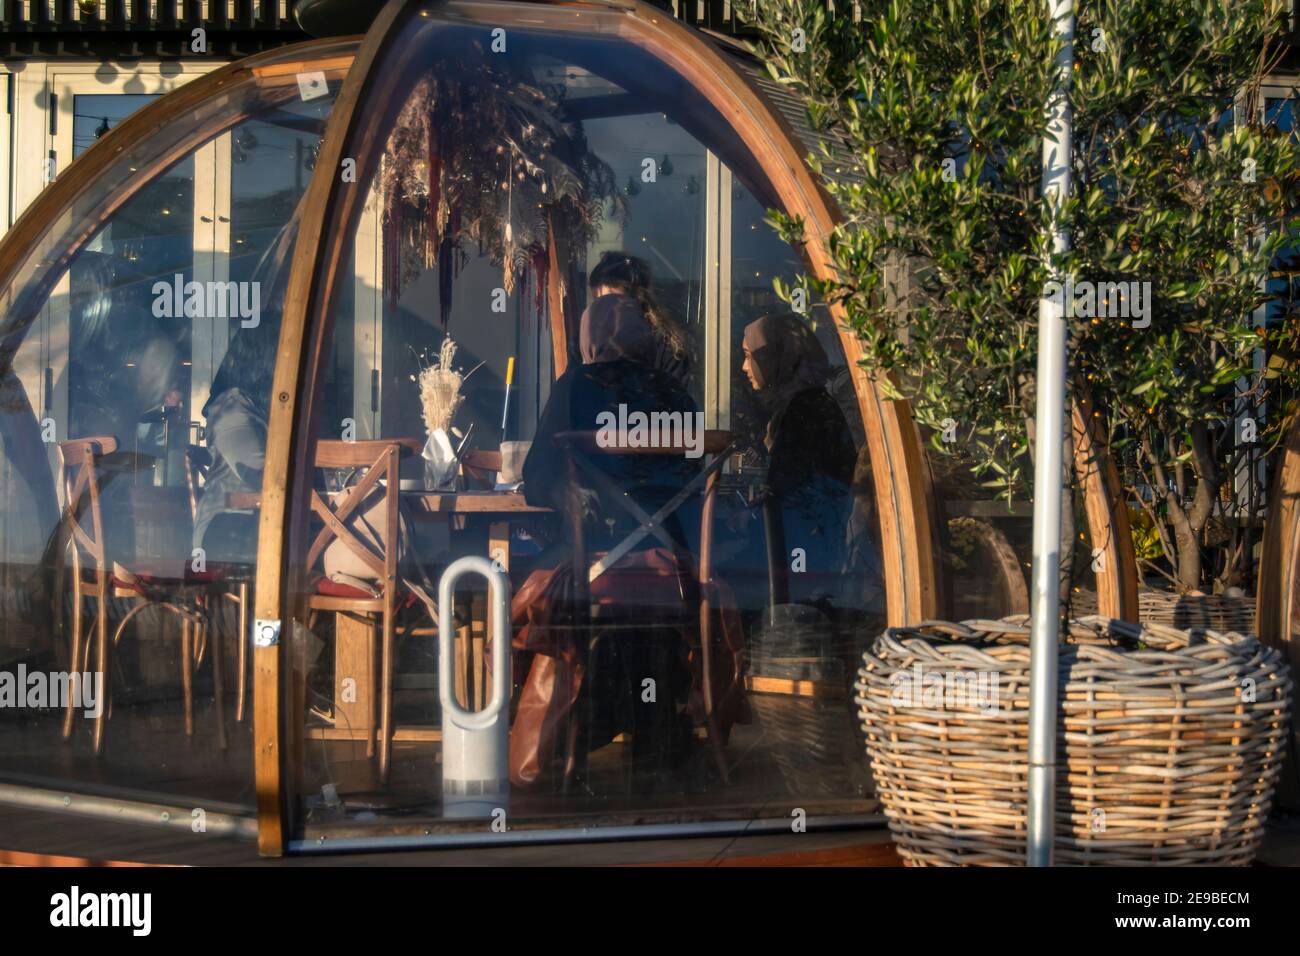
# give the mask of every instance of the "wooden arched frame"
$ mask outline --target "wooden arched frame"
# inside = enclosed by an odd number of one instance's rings
[[[1257,591],[1256,624],[1257,633],[1265,642],[1286,651],[1293,670],[1300,671],[1300,641],[1294,640],[1291,623],[1300,610],[1295,601],[1300,572],[1300,420],[1289,429],[1281,449],[1281,457],[1274,473],[1264,533]]]
[[[337,241],[364,201],[363,189],[348,187],[337,173],[345,155],[358,162],[354,182],[369,182],[382,124],[374,113],[363,114],[362,104],[384,104],[407,64],[387,59],[397,28],[407,22],[404,0],[389,0],[370,29],[334,107],[315,175],[304,200],[304,212],[287,292],[270,417],[260,526],[257,619],[292,621],[291,542],[304,536],[305,509],[288,507],[308,481],[312,389],[324,362],[323,338],[312,325],[324,318],[345,261],[344,242]],[[819,277],[831,272],[825,243],[840,216],[809,172],[797,140],[776,112],[702,36],[648,5],[632,0],[605,0],[599,5],[557,0],[544,10],[537,4],[492,3],[490,18],[480,16],[487,8],[472,1],[447,4],[463,22],[477,20],[493,27],[548,28],[572,33],[616,37],[637,46],[683,78],[721,113],[767,176],[783,209],[805,222],[807,265]],[[900,624],[935,616],[938,610],[936,527],[937,513],[921,442],[907,402],[888,400],[857,366],[861,348],[834,314],[854,380],[874,474],[882,541],[889,622]],[[281,668],[282,644],[255,649],[256,775],[259,804],[259,847],[264,854],[282,853],[293,807],[283,779],[301,769],[287,759],[301,730],[295,713],[281,709],[298,696],[286,684],[302,676]],[[1126,534],[1115,534],[1118,495],[1097,495],[1113,478],[1085,416],[1076,411],[1085,478],[1094,537],[1108,553],[1111,574],[1099,576],[1102,609],[1123,614],[1131,599],[1116,585],[1132,562]],[[556,350],[568,337],[555,333]]]
[[[130,147],[178,124],[184,128],[184,134],[127,176],[118,187],[103,193],[49,259],[42,261],[36,283],[24,288],[23,302],[5,301],[6,308],[22,307],[24,301],[43,305],[65,270],[106,223],[157,176],[202,145],[255,115],[249,111],[228,109],[204,123],[186,122],[192,112],[250,81],[272,92],[267,101],[292,99],[298,95],[296,75],[308,67],[336,81],[350,69],[358,38],[307,41],[254,55],[197,78],[131,114],[94,143],[29,205],[0,243],[0,289],[10,289],[20,268],[36,253],[54,223],[108,173]],[[5,315],[0,350],[16,347],[36,313],[24,309],[27,314]]]
[[[1291,424],[1281,449],[1281,457],[1272,475],[1273,485],[1270,495],[1257,582],[1256,631],[1263,642],[1285,653],[1293,674],[1300,673],[1300,646],[1295,623],[1300,612],[1296,589],[1300,588],[1300,419]],[[1279,801],[1292,806],[1300,802],[1300,770],[1296,758],[1300,751],[1300,716],[1292,708],[1292,747],[1288,770],[1279,789]]]

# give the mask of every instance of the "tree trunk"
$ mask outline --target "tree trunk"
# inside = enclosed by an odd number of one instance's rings
[[[1201,544],[1204,530],[1212,516],[1223,474],[1213,456],[1208,428],[1201,422],[1190,427],[1193,450],[1197,466],[1195,470],[1196,485],[1189,508],[1185,504],[1185,492],[1179,471],[1180,481],[1172,487],[1166,479],[1163,466],[1147,437],[1143,438],[1143,450],[1163,491],[1169,523],[1173,527],[1175,554],[1167,556],[1174,565],[1174,577],[1180,587],[1187,590],[1199,590],[1202,586],[1203,564]]]
[[[1202,575],[1202,558],[1199,535],[1180,508],[1173,516],[1177,557],[1176,577],[1180,586],[1187,590],[1200,590]]]

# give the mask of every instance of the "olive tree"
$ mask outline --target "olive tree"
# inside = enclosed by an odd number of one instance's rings
[[[1130,495],[1156,525],[1171,576],[1184,588],[1203,585],[1205,536],[1244,436],[1234,433],[1234,419],[1263,396],[1294,382],[1293,364],[1255,362],[1258,349],[1286,341],[1291,319],[1257,330],[1250,318],[1262,301],[1268,265],[1287,241],[1286,173],[1296,161],[1294,143],[1257,120],[1259,83],[1275,63],[1285,22],[1283,0],[1101,0],[1079,3],[1070,98],[1074,112],[1072,190],[1061,211],[1073,245],[1061,256],[1051,252],[1052,209],[1041,190],[1041,153],[1057,45],[1045,0],[764,0],[746,9],[760,39],[753,45],[774,78],[804,97],[810,122],[824,140],[811,159],[823,179],[845,216],[828,241],[834,275],[808,283],[826,302],[838,304],[863,345],[864,363],[877,380],[910,399],[937,452],[962,454],[979,480],[1009,498],[1031,492],[1038,300],[1052,274],[1068,277],[1063,286],[1046,287],[1067,305],[1070,389],[1090,397],[1104,435],[1134,463]],[[770,221],[790,242],[803,242],[802,224],[773,210]],[[1268,423],[1259,422],[1254,441],[1269,440]]]

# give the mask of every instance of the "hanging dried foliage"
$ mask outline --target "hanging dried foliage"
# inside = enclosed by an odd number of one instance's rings
[[[399,114],[383,158],[380,178],[384,196],[386,247],[385,282],[394,303],[406,281],[436,263],[439,269],[441,317],[445,327],[450,313],[452,280],[466,261],[470,242],[502,269],[503,287],[510,293],[519,279],[531,275],[541,292],[546,280],[548,221],[565,234],[556,237],[571,248],[583,248],[593,239],[608,206],[612,215],[626,216],[626,204],[617,189],[612,168],[590,151],[580,122],[566,117],[565,87],[538,83],[517,65],[472,47],[464,58],[439,60],[413,87]]]

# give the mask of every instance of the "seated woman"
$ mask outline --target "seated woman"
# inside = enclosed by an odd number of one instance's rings
[[[580,319],[580,363],[556,381],[542,414],[523,471],[525,500],[563,512],[568,506],[569,454],[555,445],[554,436],[565,431],[592,432],[599,430],[603,413],[636,412],[665,412],[694,416],[697,410],[678,374],[688,366],[682,332],[655,304],[648,291],[649,269],[642,261],[620,253],[606,253],[590,278],[594,298]],[[659,456],[602,454],[591,457],[591,463],[652,513],[692,478],[699,463],[683,456]],[[587,548],[598,551],[637,524],[628,511],[607,500],[593,504],[606,495],[579,474],[579,495],[588,506]]]
[[[255,510],[231,507],[229,496],[234,493],[259,493],[262,486],[270,402],[289,261],[297,228],[298,210],[258,261],[252,279],[260,285],[263,304],[257,325],[238,327],[214,378],[202,414],[206,420],[205,439],[211,458],[202,495],[198,500],[193,531],[193,546],[203,548],[208,562],[243,566],[242,570],[251,573],[256,560],[258,518]]]
[[[555,382],[522,471],[527,502],[552,508],[574,521],[580,513],[582,543],[589,564],[637,529],[640,522],[619,498],[629,498],[648,514],[653,514],[698,475],[700,460],[680,453],[664,455],[630,454],[598,448],[581,451],[557,446],[555,436],[565,432],[597,433],[608,414],[666,412],[697,422],[696,405],[672,371],[685,369],[684,335],[657,308],[649,294],[649,271],[643,262],[621,253],[607,253],[590,277],[594,298],[580,320],[581,361]],[[572,539],[541,557],[551,568],[533,572],[514,600],[515,647],[534,653],[510,738],[510,772],[515,786],[531,785],[543,774],[555,745],[558,731],[575,705],[588,664],[585,646],[579,649],[568,629],[552,631],[551,624],[572,582]],[[687,544],[675,512],[662,525],[675,547],[668,549],[654,534],[645,536],[592,590],[617,593],[616,605],[638,600],[638,610],[656,618],[679,614],[691,582],[683,581]],[[627,719],[615,706],[626,694],[604,692],[611,669],[643,675],[667,668],[671,673],[658,683],[665,706],[654,709],[667,719],[649,736],[673,763],[684,753],[691,729],[670,701],[688,693],[682,661],[637,661],[630,634],[621,633],[617,648],[609,649],[618,662],[602,658],[602,690],[587,689],[608,705],[584,750],[609,740]],[[671,580],[675,606],[672,610],[655,606],[650,590],[619,586],[630,570],[640,581]],[[580,455],[599,478],[571,465],[572,455]]]
[[[212,458],[202,495],[198,500],[193,533],[194,546],[203,548],[208,562],[244,565],[251,569],[255,561],[258,521],[255,510],[230,507],[229,495],[236,492],[260,492],[264,465],[270,393],[278,338],[278,323],[264,320],[256,327],[238,329],[214,378],[209,398],[201,411],[206,420],[206,443]]]
[[[794,314],[767,315],[745,327],[743,371],[770,411],[764,442],[769,463],[762,504],[768,536],[768,553],[774,569],[772,604],[800,603],[821,605],[825,611],[834,602],[845,559],[845,539],[857,456],[844,414],[825,386],[831,371],[826,353],[807,324]]]
[[[644,260],[623,252],[605,252],[591,273],[589,279],[593,309],[600,303],[604,309],[616,309],[622,314],[646,323],[652,335],[651,345],[653,356],[649,364],[675,379],[680,388],[686,389],[691,367],[685,332],[656,302],[651,291],[652,271]],[[604,325],[594,325],[587,329],[591,338],[582,340],[580,344],[584,354],[606,334]]]

